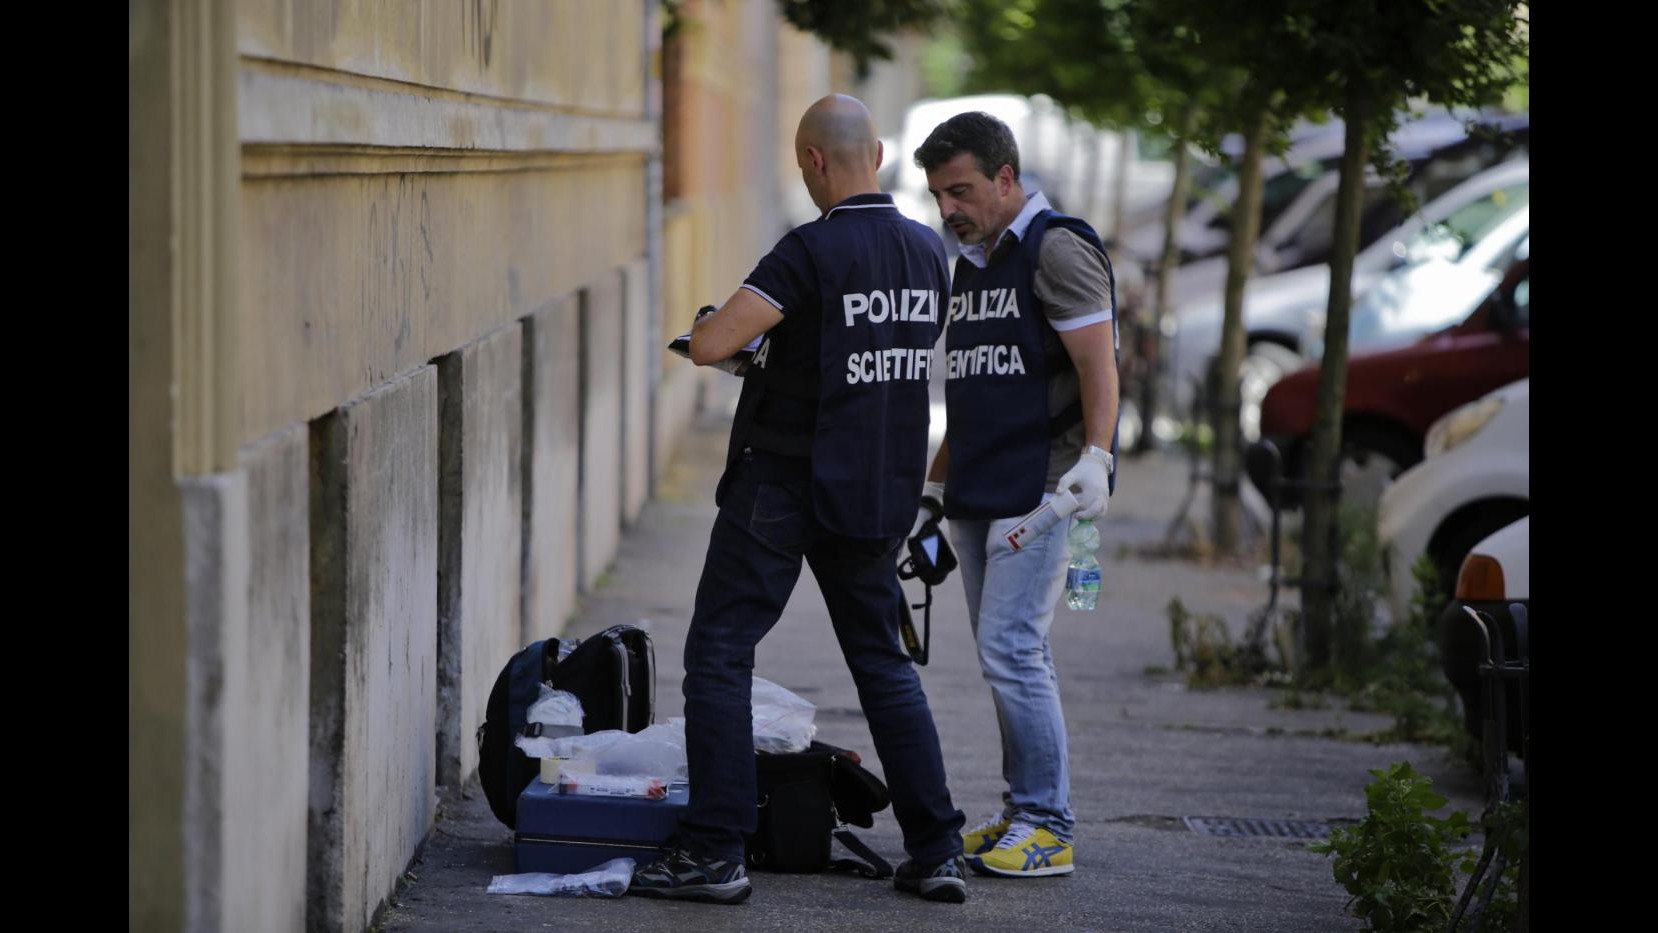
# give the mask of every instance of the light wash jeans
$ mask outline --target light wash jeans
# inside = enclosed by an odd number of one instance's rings
[[[990,521],[950,519],[947,524],[959,563],[983,676],[992,689],[1002,739],[1005,816],[1049,829],[1062,842],[1072,843],[1075,820],[1070,804],[1067,737],[1048,633],[1064,586],[1069,558],[1067,536],[1071,521],[1062,521],[1015,552],[1003,536],[1017,526],[1022,516]]]

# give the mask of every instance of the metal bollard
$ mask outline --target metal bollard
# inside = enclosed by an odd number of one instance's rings
[[[1482,726],[1483,759],[1487,772],[1487,805],[1484,813],[1489,816],[1500,803],[1514,799],[1508,776],[1506,716],[1506,680],[1517,680],[1519,688],[1524,791],[1529,800],[1529,621],[1526,607],[1515,602],[1508,607],[1515,626],[1516,660],[1508,661],[1500,629],[1489,616],[1470,607],[1463,608],[1480,634],[1486,657],[1478,666],[1486,705]],[[1466,933],[1476,933],[1503,871],[1508,867],[1494,834],[1488,834],[1482,854],[1464,889],[1448,927],[1448,933],[1456,933],[1461,922],[1467,920]],[[1522,930],[1528,926],[1529,896],[1528,858],[1519,864],[1519,910]]]

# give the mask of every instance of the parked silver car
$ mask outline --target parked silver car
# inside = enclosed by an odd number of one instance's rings
[[[1445,222],[1422,230],[1408,246],[1408,253],[1419,260],[1391,272],[1353,304],[1350,312],[1349,345],[1351,353],[1407,342],[1462,321],[1490,293],[1513,262],[1529,258],[1529,198],[1524,194],[1472,204]],[[1322,358],[1324,314],[1312,314],[1301,346],[1310,361]]]
[[[1319,264],[1248,281],[1245,289],[1243,319],[1249,349],[1240,371],[1243,399],[1242,425],[1246,440],[1258,439],[1260,399],[1276,380],[1307,363],[1300,350],[1310,327],[1321,321],[1328,304],[1329,265]],[[1476,216],[1488,217],[1494,205],[1529,204],[1529,158],[1520,157],[1499,164],[1456,185],[1355,255],[1352,286],[1355,302],[1393,270],[1431,259],[1436,253],[1424,243],[1417,246],[1419,235],[1438,224],[1466,230]],[[1218,290],[1175,308],[1162,323],[1167,350],[1165,374],[1172,383],[1165,394],[1182,416],[1191,410],[1196,384],[1219,349],[1224,310],[1224,293]]]

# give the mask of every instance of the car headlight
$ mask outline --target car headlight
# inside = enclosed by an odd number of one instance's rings
[[[1470,438],[1490,422],[1502,406],[1502,397],[1490,396],[1462,406],[1439,420],[1431,428],[1425,441],[1425,457],[1431,458],[1447,452]]]

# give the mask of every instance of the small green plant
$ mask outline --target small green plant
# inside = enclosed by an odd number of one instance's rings
[[[1176,669],[1187,671],[1187,685],[1196,688],[1214,687],[1243,681],[1236,652],[1222,618],[1208,614],[1192,615],[1176,597],[1168,605]]]
[[[1385,584],[1374,509],[1343,507],[1339,524],[1341,538],[1340,589],[1336,600],[1332,671],[1300,671],[1302,687],[1328,686],[1348,699],[1352,711],[1381,711],[1393,715],[1393,727],[1369,737],[1376,742],[1422,742],[1447,745],[1465,757],[1471,744],[1462,728],[1453,691],[1441,671],[1434,625],[1448,598],[1436,577],[1431,559],[1424,557],[1410,568],[1416,585],[1408,617],[1379,628],[1376,612]]]
[[[1296,710],[1319,710],[1328,709],[1330,705],[1323,695],[1317,692],[1305,693],[1293,685],[1285,695],[1269,704],[1273,708]]]
[[[1348,682],[1361,678],[1373,659],[1373,641],[1376,624],[1376,606],[1385,588],[1375,507],[1350,506],[1344,503],[1338,515],[1338,527],[1341,540],[1338,573],[1339,586],[1334,607],[1335,624],[1332,645],[1337,680]]]
[[[1518,878],[1521,864],[1528,856],[1529,830],[1529,809],[1527,800],[1508,800],[1488,809],[1481,819],[1481,827],[1489,840],[1495,840],[1497,850],[1502,858],[1503,871],[1499,874],[1489,870],[1481,882],[1480,889],[1470,897],[1469,913],[1476,911],[1488,885],[1495,885],[1489,901],[1479,915],[1479,928],[1483,930],[1504,931],[1517,929],[1520,911]],[[1460,867],[1463,872],[1471,875],[1477,864],[1476,852],[1468,850]]]
[[[1351,896],[1347,911],[1365,922],[1367,930],[1385,933],[1443,930],[1450,920],[1458,892],[1458,866],[1470,870],[1469,853],[1458,845],[1471,833],[1467,816],[1458,810],[1441,819],[1430,814],[1446,805],[1447,799],[1432,791],[1432,780],[1416,772],[1408,762],[1398,762],[1385,769],[1370,770],[1374,780],[1366,787],[1367,815],[1358,825],[1334,828],[1328,841],[1309,846],[1312,851],[1334,856],[1333,876]]]
[[[1206,454],[1212,452],[1214,444],[1214,430],[1207,422],[1194,423],[1187,421],[1181,424],[1181,429],[1177,441],[1180,445],[1190,450],[1194,448],[1199,452]]]
[[[1447,601],[1430,559],[1425,556],[1411,568],[1416,585],[1408,618],[1394,624],[1376,641],[1362,683],[1353,693],[1355,704],[1392,713],[1395,723],[1383,738],[1389,741],[1411,741],[1450,745],[1454,749],[1465,742],[1465,732],[1458,717],[1454,692],[1441,671],[1437,642],[1433,636],[1435,622]]]
[[[1234,644],[1222,617],[1210,614],[1191,614],[1177,597],[1167,605],[1176,670],[1186,671],[1187,686],[1197,689],[1234,685],[1261,685],[1279,673],[1267,662],[1264,650],[1254,637]]]

